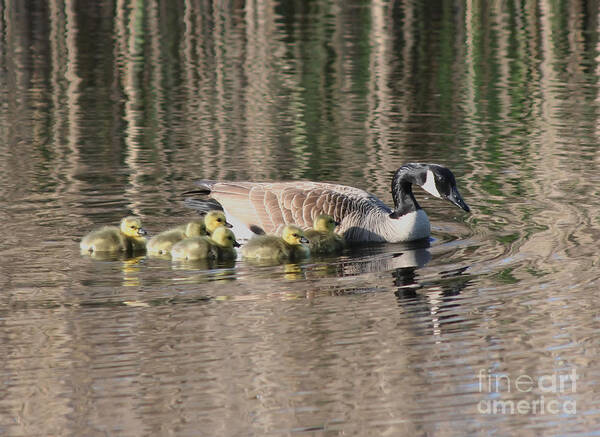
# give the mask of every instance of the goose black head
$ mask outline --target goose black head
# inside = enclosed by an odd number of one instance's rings
[[[428,164],[426,169],[424,182],[420,185],[425,190],[436,197],[445,199],[467,212],[469,212],[470,208],[463,199],[458,190],[455,178],[452,172],[448,169],[439,165],[433,164]]]
[[[395,209],[390,216],[392,218],[398,218],[407,213],[421,209],[413,195],[411,186],[414,184],[421,186],[424,190],[436,197],[448,200],[468,213],[470,209],[459,193],[453,173],[448,168],[435,164],[410,163],[404,165],[397,170],[392,180],[392,193],[395,205]]]

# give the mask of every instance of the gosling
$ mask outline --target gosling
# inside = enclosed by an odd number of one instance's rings
[[[261,261],[296,261],[310,256],[310,249],[306,244],[310,242],[304,235],[303,231],[299,227],[292,225],[286,225],[283,230],[281,237],[270,235],[260,235],[252,238],[242,247],[241,251],[244,258],[253,259]]]
[[[226,217],[223,211],[217,210],[211,210],[205,215],[204,220],[207,235],[209,236],[212,235],[212,232],[219,227],[224,226],[228,228],[232,228],[234,226],[226,221]]]
[[[216,228],[210,237],[205,236],[188,238],[174,244],[171,250],[171,256],[173,261],[188,261],[211,260],[228,260],[235,259],[237,254],[234,248],[239,246],[231,229],[222,226]]]
[[[330,215],[322,214],[315,217],[313,228],[305,232],[305,236],[310,242],[309,247],[312,254],[338,254],[342,252],[345,246],[345,241],[343,237],[334,232],[335,228],[339,225]]]
[[[80,245],[81,252],[87,254],[92,254],[100,252],[105,253],[116,253],[123,252],[129,254],[146,250],[146,232],[142,227],[141,221],[138,217],[129,216],[122,219],[120,223],[120,227],[112,226],[105,226],[99,229],[93,231],[82,238]]]
[[[186,238],[202,236],[208,235],[207,233],[204,219],[190,221],[186,224],[164,231],[156,235],[149,240],[147,246],[148,255],[168,255],[170,252],[173,245]]]

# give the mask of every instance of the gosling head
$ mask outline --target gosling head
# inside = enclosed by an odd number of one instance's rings
[[[187,223],[185,233],[186,237],[202,236],[207,234],[204,220],[194,220]]]
[[[146,235],[147,233],[142,227],[141,220],[138,218],[133,216],[129,216],[122,219],[120,224],[120,228],[121,232],[129,237],[133,237],[136,238],[141,237]]]
[[[204,219],[206,229],[207,233],[213,234],[211,233],[219,227],[224,226],[228,228],[234,227],[229,223],[226,220],[225,214],[219,210],[212,210],[207,213]]]
[[[240,244],[236,240],[234,233],[229,229],[223,226],[222,226],[215,229],[210,238],[218,245],[225,248],[240,247]]]
[[[329,233],[334,232],[335,228],[340,224],[337,222],[330,216],[326,214],[321,214],[315,218],[313,226],[314,230],[321,232],[327,232]]]
[[[292,225],[288,225],[284,227],[282,233],[282,237],[285,242],[291,245],[300,245],[304,243],[309,243],[309,241],[304,235],[303,231],[299,227]]]

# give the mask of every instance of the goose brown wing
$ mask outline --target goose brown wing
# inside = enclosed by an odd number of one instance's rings
[[[312,227],[315,216],[323,213],[331,215],[335,220],[341,222],[345,216],[356,211],[364,211],[368,203],[372,207],[381,202],[368,193],[354,188],[324,183],[300,182],[265,183],[237,182],[219,182],[211,184],[210,196],[222,204],[226,211],[244,223],[251,229],[258,227],[268,233],[278,232],[284,225],[292,223],[305,228]]]

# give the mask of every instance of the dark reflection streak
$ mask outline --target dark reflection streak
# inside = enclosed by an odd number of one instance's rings
[[[445,278],[451,275],[454,279],[450,282],[445,281],[441,286],[441,291],[429,290],[416,280],[416,267],[396,269],[392,274],[395,284],[398,288],[394,293],[398,301],[399,306],[413,315],[417,320],[425,316],[430,319],[431,334],[440,335],[446,332],[444,328],[448,325],[462,323],[452,315],[443,315],[448,311],[454,311],[462,305],[452,298],[458,296],[471,282],[470,278],[461,276],[467,268],[458,269],[453,272],[447,272]]]
[[[366,171],[370,178],[374,180],[374,186],[386,186],[390,182],[383,177],[384,173],[380,171],[383,167],[393,172],[395,163],[389,159],[391,155],[390,142],[390,128],[391,122],[389,118],[391,106],[389,85],[390,79],[390,69],[392,65],[390,53],[390,38],[388,24],[386,18],[390,15],[388,11],[389,5],[376,2],[371,9],[371,17],[369,71],[368,110],[366,132],[367,132],[366,143],[372,160],[368,161]]]
[[[596,44],[593,48],[595,65],[594,72],[596,77],[600,78],[600,4],[593,19],[597,20],[595,29]],[[600,90],[596,88],[594,104],[595,108],[595,127],[594,131],[596,144],[600,144]],[[596,153],[594,160],[597,167],[600,163],[600,153]]]
[[[6,2],[0,0],[0,96],[1,100],[0,107],[0,131],[4,132],[8,132],[8,110],[7,112],[8,89],[7,76],[8,78],[7,50],[8,46],[6,26],[7,13]],[[6,163],[7,145],[0,145],[0,158],[2,158],[2,162],[0,164],[0,182],[6,185],[6,180],[7,174],[4,167]],[[1,214],[0,213],[0,218],[3,218]],[[0,280],[0,285],[3,283]]]
[[[66,118],[63,113],[63,108],[66,107],[64,86],[65,82],[65,73],[64,69],[67,50],[65,46],[66,38],[65,34],[66,30],[66,21],[64,3],[60,0],[51,0],[49,5],[50,13],[49,19],[50,21],[50,50],[51,72],[50,82],[52,93],[52,105],[50,117],[50,122],[52,126],[52,132],[49,141],[57,149],[62,149],[62,144],[68,140],[62,136],[65,126]],[[61,180],[61,170],[62,160],[58,160],[57,164],[51,171],[55,180]]]
[[[400,83],[398,87],[401,91],[398,96],[399,100],[394,107],[394,111],[399,114],[398,120],[404,123],[408,120],[411,110],[409,95],[411,74],[413,66],[413,59],[412,54],[414,47],[415,24],[414,13],[415,2],[411,0],[403,0],[399,2],[399,8],[402,14],[402,20],[398,23],[401,30],[401,55],[399,61],[401,68]],[[408,141],[408,128],[400,129],[400,136],[397,137],[397,142],[402,145]]]
[[[30,73],[28,57],[29,51],[22,49],[31,45],[29,37],[31,31],[26,7],[23,2],[11,2],[7,4],[4,14],[6,21],[5,33],[6,45],[6,64],[7,72],[6,79],[7,93],[5,107],[7,118],[7,138],[11,138],[13,143],[7,146],[13,146],[28,141],[24,137],[30,130],[23,120],[14,116],[27,110],[26,91],[30,84]],[[10,182],[11,176],[28,173],[29,161],[16,150],[12,151],[7,147],[5,158],[6,173]],[[23,185],[14,186],[10,188],[19,193],[27,191]]]
[[[126,98],[124,118],[127,122],[126,133],[126,140],[127,149],[125,162],[129,170],[129,186],[125,188],[130,210],[136,215],[140,214],[140,195],[142,184],[141,179],[143,175],[142,156],[143,151],[142,146],[144,126],[143,121],[143,111],[144,105],[142,85],[141,81],[145,59],[144,46],[147,38],[144,25],[145,17],[144,2],[135,2],[124,27],[127,33],[127,41],[125,63],[125,78],[124,89]]]
[[[246,34],[245,63],[244,68],[246,72],[247,88],[244,93],[244,105],[246,109],[245,117],[247,128],[247,144],[245,150],[245,160],[250,163],[261,162],[261,166],[253,167],[247,170],[247,175],[250,180],[268,180],[270,169],[276,168],[271,148],[266,146],[264,137],[269,134],[266,122],[269,118],[267,114],[263,113],[263,99],[266,95],[264,88],[265,71],[261,68],[268,62],[263,53],[269,47],[266,38],[261,38],[266,32],[263,24],[266,18],[262,16],[260,6],[254,0],[246,5],[245,12]]]
[[[161,44],[162,39],[161,30],[161,18],[166,21],[168,17],[168,11],[159,11],[161,4],[155,0],[148,3],[148,20],[145,26],[148,30],[149,62],[145,62],[145,70],[149,69],[151,73],[149,89],[146,90],[146,102],[153,102],[147,106],[154,110],[148,111],[144,122],[147,132],[144,136],[145,153],[157,156],[156,162],[152,162],[149,156],[144,158],[144,162],[150,163],[150,167],[161,168],[160,180],[171,180],[172,167],[169,165],[164,146],[168,143],[168,134],[173,127],[171,112],[175,110],[171,95],[177,92],[177,87],[173,85],[170,93],[165,94],[165,72],[170,70],[170,62],[169,53],[162,53],[163,47],[169,47],[168,41]],[[161,193],[158,201],[164,203],[168,202],[169,194],[165,192],[165,185],[160,183],[156,190]]]
[[[226,91],[229,87],[227,72],[227,67],[229,64],[227,57],[226,42],[226,38],[228,30],[227,25],[227,14],[222,10],[223,6],[219,0],[213,0],[213,4],[212,8],[214,28],[215,70],[216,75],[215,88],[217,100],[216,111],[216,136],[217,149],[213,155],[211,160],[217,170],[215,175],[217,179],[223,179],[226,175],[224,171],[224,158],[227,148],[228,134],[224,127],[229,124],[227,117],[230,102]]]
[[[8,71],[6,51],[7,49],[6,18],[7,11],[6,4],[7,2],[1,1],[0,5],[0,67],[0,85],[5,90],[6,85],[5,81],[7,72]]]
[[[202,7],[191,0],[185,0],[183,17],[184,29],[182,35],[181,50],[183,62],[183,89],[186,97],[183,102],[182,111],[183,122],[189,127],[189,142],[195,146],[187,150],[187,158],[203,169],[192,177],[211,177],[207,169],[210,165],[209,161],[211,154],[207,144],[212,137],[208,121],[210,117],[205,108],[210,105],[211,95],[204,95],[208,64],[203,53],[210,42],[209,38],[202,38],[203,18],[207,16]]]
[[[111,35],[113,40],[112,49],[112,66],[114,73],[112,74],[111,95],[113,101],[111,115],[112,113],[110,136],[112,142],[110,149],[117,151],[120,156],[122,154],[121,150],[124,142],[122,138],[124,134],[126,122],[123,116],[124,110],[124,105],[126,100],[124,87],[126,42],[126,34],[125,25],[126,9],[124,5],[125,0],[115,0],[114,11],[114,16],[112,19],[112,31]]]
[[[296,44],[293,49],[294,54],[292,60],[282,59],[290,72],[283,75],[284,86],[290,90],[290,103],[291,111],[290,115],[291,143],[291,150],[294,155],[293,163],[292,167],[289,171],[293,179],[301,179],[309,172],[310,154],[310,149],[308,143],[305,119],[307,110],[305,102],[305,97],[306,91],[303,87],[302,81],[304,73],[295,63],[294,60],[301,59],[301,44]],[[279,25],[277,28],[277,34],[280,41],[284,40],[285,28],[281,23],[283,17],[277,16],[276,21]],[[298,28],[294,37],[295,40],[300,41],[302,37],[300,33],[302,29]]]
[[[245,36],[247,32],[245,14],[245,5],[238,1],[231,4],[227,13],[227,28],[228,66],[229,84],[231,99],[229,113],[229,120],[245,120],[245,115],[247,111],[245,95],[249,86],[246,68],[246,54],[247,44]],[[222,174],[229,179],[233,173],[243,173],[248,170],[240,163],[239,158],[243,153],[241,149],[247,147],[247,123],[243,122],[233,123],[229,122],[230,127],[224,158],[224,170]]]
[[[512,29],[508,28],[509,14],[508,8],[503,8],[499,3],[492,5],[493,9],[491,19],[493,20],[496,33],[497,48],[494,53],[495,60],[499,71],[497,74],[500,82],[496,85],[498,89],[498,101],[500,102],[498,112],[498,117],[503,120],[508,120],[511,108],[510,99],[510,83],[507,82],[510,78],[510,63],[501,61],[505,59],[509,59],[509,55],[508,51],[510,32]],[[510,132],[506,132],[508,137]]]
[[[183,87],[186,97],[183,106],[182,116],[184,117],[187,124],[192,124],[191,115],[196,103],[196,95],[198,88],[195,78],[199,69],[195,62],[194,49],[200,44],[196,44],[194,31],[197,28],[193,19],[199,15],[193,13],[191,0],[185,0],[183,14],[183,29],[180,52],[181,52],[183,68],[182,67]],[[203,146],[197,144],[199,148]]]
[[[80,128],[81,123],[80,90],[81,79],[78,73],[79,53],[77,47],[78,25],[76,21],[76,13],[73,0],[68,0],[65,6],[66,18],[66,31],[67,65],[65,75],[67,82],[68,121],[69,125],[68,136],[68,156],[66,160],[69,164],[69,168],[64,171],[68,182],[68,190],[71,192],[80,192],[79,183],[74,176],[79,166],[79,146],[81,133]]]

